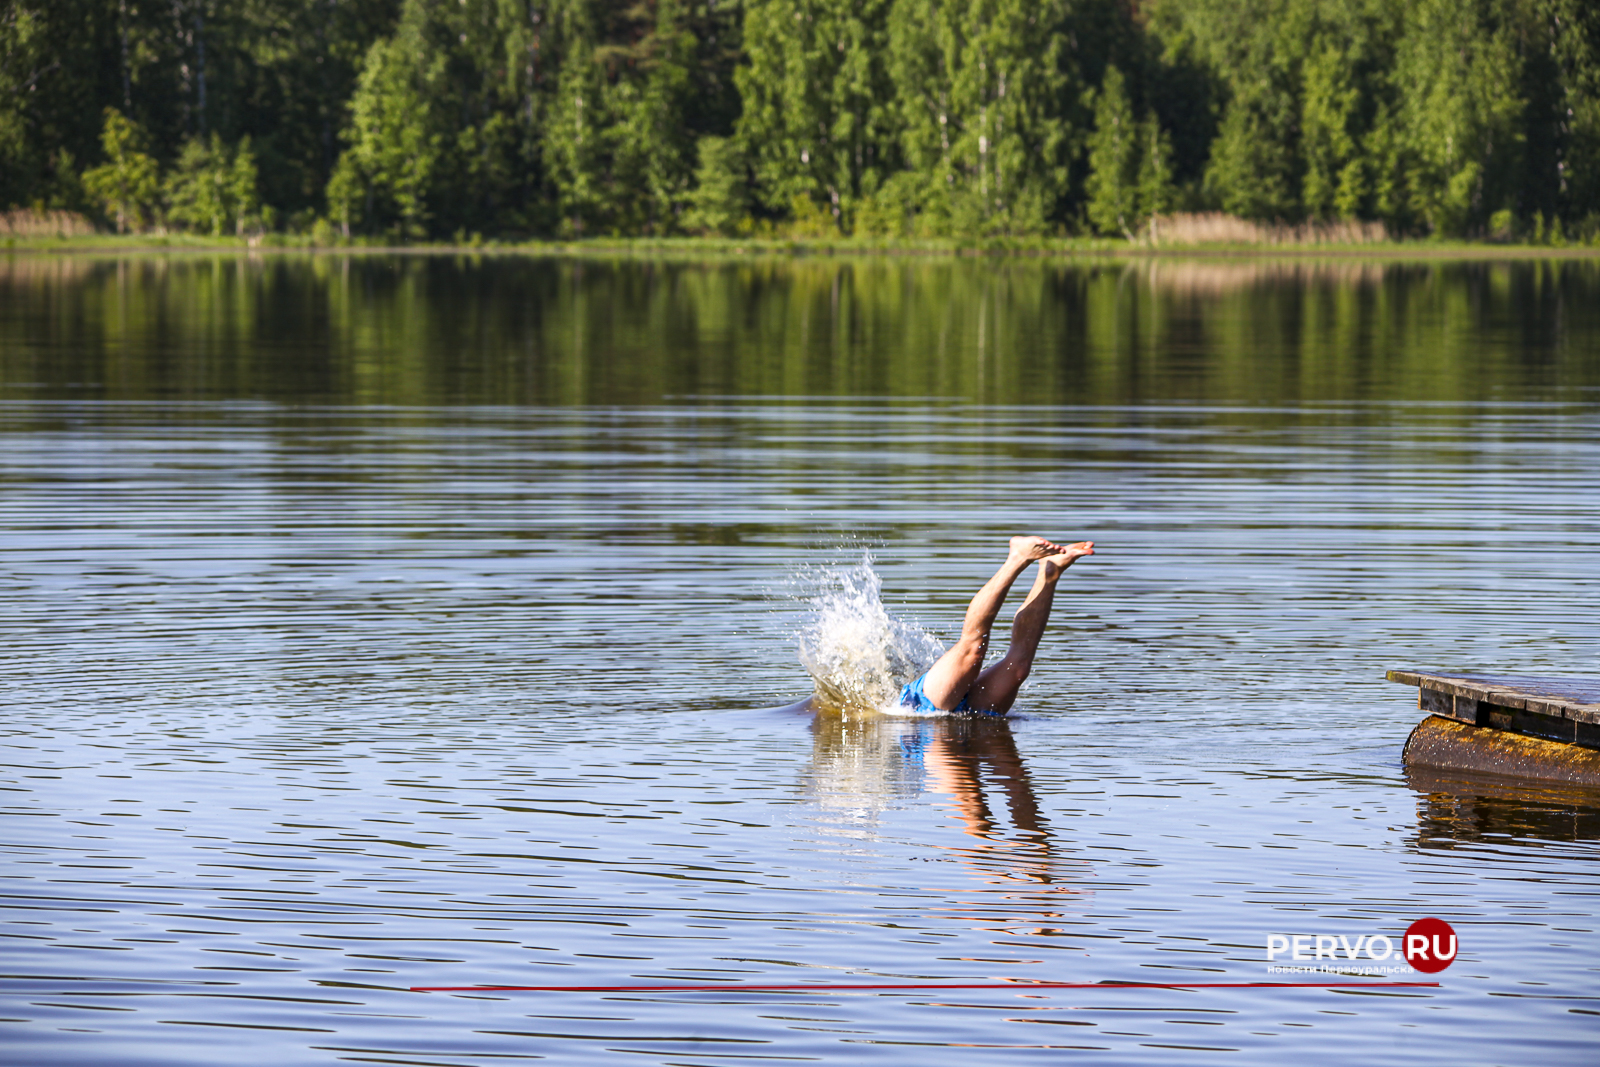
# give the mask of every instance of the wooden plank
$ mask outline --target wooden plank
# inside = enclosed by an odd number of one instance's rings
[[[1489,726],[1499,729],[1560,742],[1572,743],[1576,741],[1575,723],[1570,719],[1533,712],[1525,709],[1503,708],[1490,704],[1480,704]],[[1479,725],[1486,725],[1480,720]]]
[[[1435,674],[1415,671],[1391,670],[1385,675],[1391,681],[1418,686],[1420,690],[1447,695],[1458,702],[1449,717],[1465,722],[1460,702],[1470,699],[1504,709],[1600,727],[1600,679],[1536,676]],[[1587,737],[1591,731],[1580,731]],[[1581,732],[1574,726],[1574,734]]]
[[[1596,749],[1600,749],[1600,725],[1581,721],[1574,721],[1574,743]]]
[[[1478,712],[1479,702],[1471,698],[1459,697],[1435,689],[1419,688],[1419,710],[1432,714],[1454,719],[1474,725],[1478,725]]]

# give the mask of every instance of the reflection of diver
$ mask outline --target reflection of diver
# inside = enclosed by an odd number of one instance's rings
[[[926,724],[934,727],[922,757],[930,787],[950,797],[951,816],[978,844],[943,846],[991,881],[997,874],[1003,881],[1048,884],[1058,880],[1049,832],[1025,765],[1019,753],[1009,723],[987,718],[953,718]],[[994,809],[986,785],[998,785],[1012,829],[1009,835]]]
[[[1059,880],[1049,830],[1008,722],[994,717],[897,717],[878,714],[822,711],[813,717],[814,755],[809,791],[835,830],[870,836],[886,809],[909,806],[924,791],[945,795],[952,819],[977,843],[939,845],[944,852],[990,879],[1048,884]]]
[[[1021,839],[1047,848],[1048,837],[1025,764],[1020,757],[1009,724],[988,719],[950,718],[917,723],[923,738],[919,755],[931,786],[952,798],[955,816],[969,835],[989,841],[1002,840],[1003,829],[997,823],[984,790],[985,776],[999,785],[1003,791],[1010,820]]]

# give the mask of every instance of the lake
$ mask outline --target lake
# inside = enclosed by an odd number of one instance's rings
[[[11,1062],[34,1064],[851,1064],[1389,1062],[1590,1064],[1600,1029],[1600,792],[1404,769],[1417,693],[1382,680],[1389,667],[1600,676],[1600,261],[856,258],[605,259],[423,254],[0,258],[0,479],[6,818],[0,1036]],[[1035,671],[1007,720],[886,715],[873,706],[958,630],[966,602],[1021,532],[1098,544],[1063,577]],[[1431,976],[1377,950],[1429,916],[1459,935],[1457,959]],[[412,987],[940,984],[917,989],[414,992]],[[855,689],[851,707],[792,708],[815,690],[810,668]],[[1268,942],[1297,937],[1325,954],[1297,962]],[[1339,981],[1420,985],[1282,989],[1262,983]]]

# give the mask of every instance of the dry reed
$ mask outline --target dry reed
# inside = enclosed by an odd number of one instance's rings
[[[57,210],[14,209],[0,214],[0,236],[10,237],[41,238],[90,235],[97,231],[89,220],[79,213]]]
[[[1280,246],[1285,245],[1353,245],[1383,243],[1390,239],[1384,223],[1347,220],[1328,222],[1309,222],[1297,225],[1259,223],[1218,212],[1206,213],[1181,213],[1156,217],[1140,234],[1140,242],[1150,246],[1227,245]]]
[[[1371,287],[1382,283],[1388,269],[1385,265],[1361,261],[1343,262],[1313,262],[1238,260],[1198,260],[1182,258],[1151,257],[1140,266],[1133,267],[1152,289],[1171,294],[1187,296],[1217,296],[1261,286],[1288,286],[1303,287],[1329,285],[1341,287]]]

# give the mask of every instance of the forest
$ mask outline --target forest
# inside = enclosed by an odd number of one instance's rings
[[[5,0],[0,23],[0,207],[78,212],[116,232],[296,233],[336,242],[690,235],[979,239],[1002,236],[1139,235],[1154,217],[1210,211],[1273,224],[1380,222],[1393,237],[1547,241],[1600,240],[1600,5],[1590,0]]]

